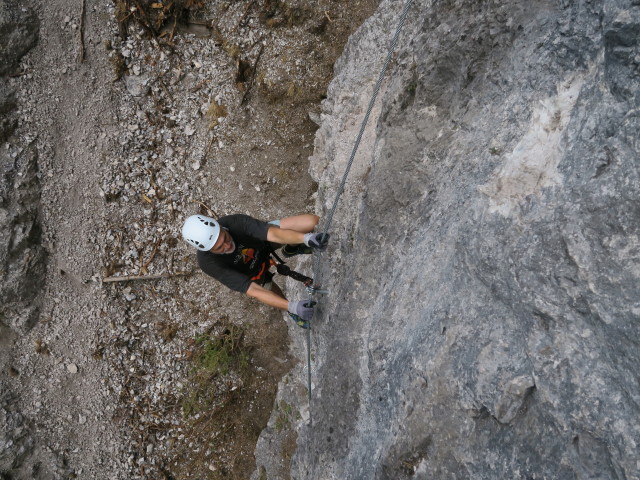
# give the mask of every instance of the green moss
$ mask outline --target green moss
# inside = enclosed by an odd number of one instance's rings
[[[286,97],[296,100],[298,100],[302,92],[302,88],[297,85],[293,82],[289,82],[286,89]]]
[[[200,370],[210,374],[227,373],[232,366],[243,370],[248,366],[249,354],[243,347],[243,343],[244,329],[234,325],[228,325],[220,335],[214,336],[207,334],[196,337],[195,342],[197,346],[196,362]]]
[[[126,64],[124,56],[122,55],[120,51],[116,51],[110,58],[110,61],[112,66],[112,70],[114,74],[114,81],[120,80],[124,74],[126,70]]]
[[[292,418],[300,419],[301,417],[298,411],[293,408],[293,406],[284,401],[281,401],[278,407],[279,411],[277,418],[276,416],[275,428],[278,433],[285,429],[289,428]]]
[[[194,340],[194,347],[191,353],[192,368],[189,375],[188,384],[182,400],[183,417],[187,418],[200,413],[224,406],[231,398],[230,392],[220,391],[214,379],[220,375],[234,374],[242,378],[246,375],[250,362],[250,351],[243,346],[244,331],[239,327],[227,324],[219,335],[207,334],[199,335]]]
[[[237,60],[239,58],[242,51],[240,47],[237,45],[230,42],[229,42],[224,41],[222,47],[224,50],[233,60]]]
[[[268,480],[267,474],[266,470],[264,466],[261,466],[260,469],[260,475],[259,480]]]
[[[284,413],[280,413],[276,419],[275,426],[275,428],[278,433],[280,432],[287,427],[289,423],[289,419],[288,418]]]

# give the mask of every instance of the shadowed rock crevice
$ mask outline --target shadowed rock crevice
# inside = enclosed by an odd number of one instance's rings
[[[0,210],[0,264],[2,268],[0,297],[2,301],[2,321],[16,331],[24,332],[33,326],[39,316],[39,299],[44,283],[46,268],[46,252],[41,243],[41,231],[39,215],[40,185],[38,178],[37,151],[33,148],[29,147],[20,154],[15,161],[5,160],[5,173],[2,178],[1,192],[3,201]]]
[[[0,0],[0,351],[0,370],[2,374],[17,377],[21,373],[12,365],[11,358],[12,349],[19,335],[28,332],[39,319],[41,298],[45,280],[46,264],[46,252],[41,243],[40,203],[41,187],[39,178],[38,155],[33,141],[24,149],[18,149],[9,143],[18,124],[18,101],[15,90],[9,86],[8,76],[17,74],[21,58],[37,43],[39,32],[38,18],[32,9],[13,1]],[[38,460],[33,454],[36,444],[33,423],[22,414],[18,406],[18,398],[8,386],[9,382],[0,377],[0,473],[1,478],[44,478],[52,474],[46,467],[41,468]]]
[[[0,141],[3,147],[0,153],[0,302],[2,306],[0,312],[0,321],[15,330],[23,332],[32,327],[39,316],[38,295],[44,284],[45,262],[45,252],[41,245],[40,233],[39,210],[41,188],[39,180],[37,151],[32,145],[20,152],[12,151],[4,143],[14,131],[18,121],[14,112],[17,105],[15,93],[6,83],[7,75],[14,74],[22,57],[37,43],[39,32],[39,21],[34,11],[13,1],[1,0],[0,5],[0,115]]]

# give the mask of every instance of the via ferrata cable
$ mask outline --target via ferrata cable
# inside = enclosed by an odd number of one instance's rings
[[[388,67],[410,7],[413,0],[406,0],[405,4],[401,13],[399,22],[389,46],[387,55],[379,75],[365,115],[363,119],[344,173],[340,184],[336,193],[332,207],[322,228],[320,231],[327,234],[330,230],[339,199],[343,192],[352,165],[363,136],[365,129],[374,106]],[[314,295],[320,294],[319,285],[322,285],[321,280],[320,265],[320,253],[314,253],[313,258],[313,270],[314,286],[307,288],[310,295],[309,302],[310,304],[314,302]],[[309,411],[309,425],[312,425],[311,403],[311,327],[311,321],[306,333],[307,353],[307,380]]]

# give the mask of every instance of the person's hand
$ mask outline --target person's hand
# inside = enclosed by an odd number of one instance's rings
[[[324,251],[327,247],[330,236],[328,233],[309,233],[304,235],[304,242],[307,246],[320,251]]]
[[[299,316],[301,318],[306,321],[310,321],[313,316],[313,308],[316,303],[312,301],[306,300],[301,300],[297,301],[290,301],[288,305],[288,310],[289,312]]]

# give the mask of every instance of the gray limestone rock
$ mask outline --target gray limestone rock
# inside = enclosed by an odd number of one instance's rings
[[[18,2],[11,0],[2,0],[0,3],[0,57],[2,61],[0,63],[0,76],[6,75],[12,73],[17,67],[21,58],[35,45],[38,39],[39,29],[39,22],[37,16],[33,10],[22,5]]]
[[[38,176],[38,159],[35,147],[31,146],[22,151],[14,160],[4,153],[0,155],[0,240],[0,321],[18,332],[26,332],[37,321],[39,313],[39,295],[44,284],[46,268],[46,253],[41,243],[41,232],[39,216],[39,207],[41,188]]]
[[[508,423],[515,419],[517,415],[521,410],[528,395],[531,394],[536,385],[530,375],[523,375],[515,378],[508,382],[501,397],[495,407],[495,418],[502,423]]]
[[[4,380],[0,378],[0,479],[17,480],[36,480],[67,479],[76,478],[63,456],[53,452],[52,449],[38,444],[34,431],[33,421],[29,421],[16,407],[16,398],[8,393]]]
[[[15,92],[6,85],[4,80],[0,78],[0,143],[3,143],[14,131],[18,120],[9,114],[15,109],[16,105]]]
[[[395,56],[332,225],[332,246],[320,265],[330,297],[320,302],[314,329],[313,428],[301,428],[291,473],[295,478],[440,479],[516,478],[567,479],[639,479],[640,409],[640,270],[639,71],[640,5],[632,1],[575,2],[454,0],[445,2],[414,1]],[[311,169],[319,185],[318,210],[327,214],[401,7],[397,2],[384,1],[377,12],[349,41],[325,101]]]
[[[0,0],[0,143],[4,142],[13,132],[18,121],[11,113],[16,106],[15,92],[6,85],[6,81],[3,77],[14,72],[18,66],[20,60],[36,43],[38,39],[39,25],[38,19],[34,11],[11,0]]]
[[[33,450],[34,446],[34,442],[30,434],[30,430],[23,416],[13,408],[11,406],[12,400],[8,394],[3,389],[0,398],[0,473],[9,471],[21,465],[24,460]]]
[[[137,97],[141,97],[148,94],[150,89],[149,82],[149,77],[145,75],[136,76],[132,75],[128,75],[124,77],[125,86],[127,90],[132,96]]]

